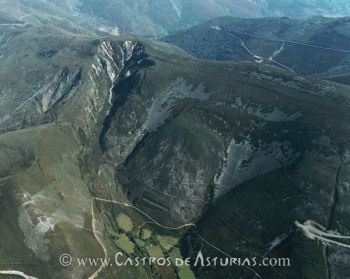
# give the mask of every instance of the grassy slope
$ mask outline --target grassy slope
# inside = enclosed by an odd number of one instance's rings
[[[101,254],[100,248],[91,232],[82,230],[83,228],[91,230],[89,214],[90,210],[89,193],[85,184],[81,179],[79,167],[78,154],[80,150],[78,137],[68,123],[59,125],[46,125],[35,128],[8,133],[1,136],[2,151],[6,153],[13,148],[22,147],[25,159],[25,153],[31,154],[31,160],[32,164],[13,175],[1,178],[2,208],[1,220],[2,228],[1,232],[2,248],[2,254],[6,255],[7,267],[18,268],[18,264],[10,265],[19,261],[24,270],[42,277],[50,273],[52,278],[61,278],[62,272],[57,262],[58,256],[64,252],[70,252],[88,255]],[[56,223],[55,230],[49,230],[45,237],[40,237],[39,231],[32,235],[29,220],[39,230],[38,222]],[[68,269],[64,271],[79,277],[83,274],[89,274],[91,270],[74,270]],[[28,241],[26,246],[39,245],[36,255],[22,243]],[[7,164],[13,157],[1,162]],[[49,262],[47,259],[48,251],[50,255]],[[24,202],[29,202],[27,206],[23,206]]]

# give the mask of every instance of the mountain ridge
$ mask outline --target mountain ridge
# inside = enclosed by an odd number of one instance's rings
[[[332,19],[320,17],[304,20],[284,18],[241,19],[226,17],[225,18],[215,19],[206,23],[164,38],[163,40],[172,43],[194,55],[200,58],[223,60],[232,60],[236,61],[243,60],[272,64],[300,74],[314,76],[344,83],[348,83],[349,71],[349,47],[350,37],[348,33],[349,18]]]

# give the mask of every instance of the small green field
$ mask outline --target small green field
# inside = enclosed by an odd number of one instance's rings
[[[149,239],[152,235],[152,231],[149,229],[146,228],[142,229],[142,238],[145,240]]]
[[[134,252],[135,245],[126,234],[121,234],[117,240],[116,241],[117,246],[124,251],[129,254],[133,254]]]
[[[196,278],[191,268],[185,265],[180,265],[182,266],[176,266],[176,267],[178,271],[178,275],[180,279],[194,279]],[[176,258],[180,259],[184,259],[183,258],[178,248],[175,248],[170,254],[171,259],[175,266]]]
[[[146,247],[146,249],[150,257],[163,258],[164,256],[163,252],[160,246],[158,245],[150,245]]]
[[[170,236],[157,235],[157,238],[162,248],[167,251],[171,250],[172,248],[178,244],[179,239],[174,237]]]
[[[117,216],[116,221],[118,225],[123,231],[127,232],[131,232],[134,228],[134,224],[131,218],[127,215],[123,213],[122,213]]]

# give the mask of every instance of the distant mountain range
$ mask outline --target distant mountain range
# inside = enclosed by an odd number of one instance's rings
[[[316,15],[332,16],[345,16],[350,15],[350,2],[345,0],[335,0],[331,1],[321,0],[299,0],[295,1],[289,0],[282,1],[270,0],[234,0],[230,1],[222,0],[139,0],[130,1],[126,0],[59,0],[1,0],[0,5],[0,12],[8,11],[17,17],[26,14],[32,14],[24,19],[34,24],[51,24],[73,30],[83,30],[87,32],[105,32],[114,34],[123,33],[130,33],[145,36],[158,37],[176,31],[188,28],[194,25],[199,24],[211,19],[223,16],[248,17],[285,16],[298,18]]]
[[[206,23],[164,38],[168,42],[173,43],[196,57],[216,60],[253,61],[257,63],[268,63],[301,74],[315,76],[343,83],[350,83],[350,18],[332,18],[316,17],[306,20],[283,18],[240,19],[228,17],[218,19],[212,20]]]

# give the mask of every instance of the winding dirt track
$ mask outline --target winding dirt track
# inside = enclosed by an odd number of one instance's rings
[[[302,224],[297,221],[296,220],[295,224],[298,228],[302,230],[306,237],[312,240],[318,240],[322,242],[325,246],[329,244],[332,244],[340,246],[346,248],[350,249],[350,245],[336,240],[334,239],[338,239],[349,240],[350,236],[344,236],[339,234],[339,233],[328,231],[323,227],[315,222],[310,220],[309,220]]]
[[[10,270],[6,270],[8,271],[0,271],[0,275],[10,275],[19,276],[25,279],[38,279],[38,278],[27,275],[24,273],[20,271]]]

